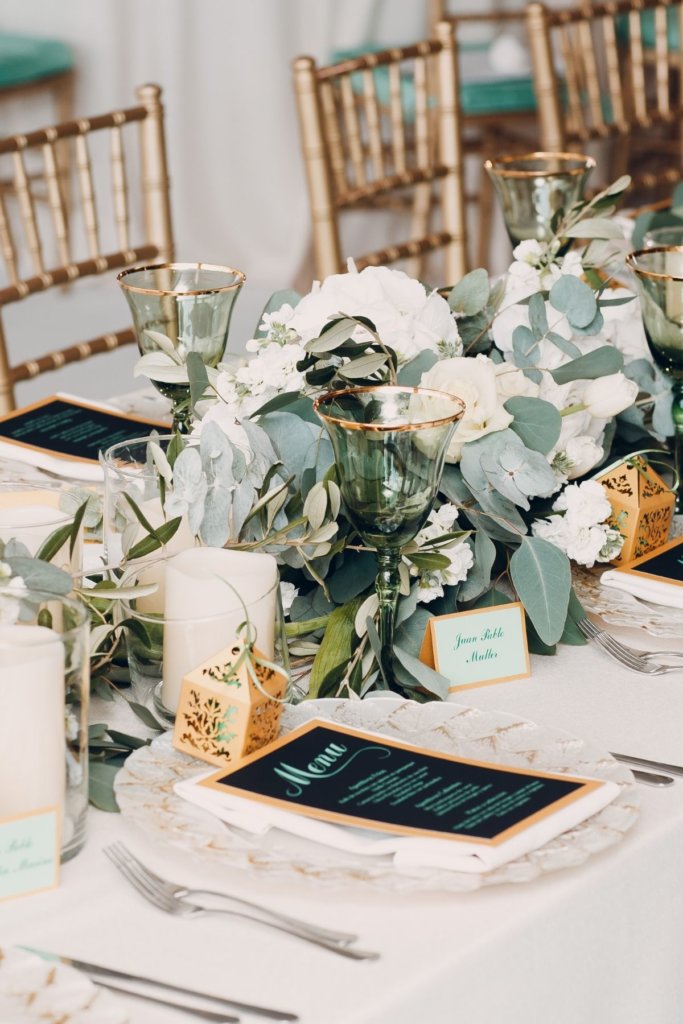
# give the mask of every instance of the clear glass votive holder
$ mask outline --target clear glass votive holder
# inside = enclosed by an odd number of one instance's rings
[[[170,518],[166,516],[162,501],[162,478],[151,454],[150,442],[157,444],[165,455],[175,435],[169,434],[135,439],[119,443],[107,449],[103,456],[105,491],[103,517],[104,553],[108,565],[121,565],[127,561],[136,544],[144,540],[146,533],[125,495],[132,499],[152,527],[156,529]],[[160,554],[171,555],[196,543],[185,516],[178,529],[169,542],[155,552],[153,558]]]
[[[81,500],[68,485],[50,481],[30,483],[16,482],[0,482],[0,560],[9,543],[8,553],[35,557],[58,542],[58,534],[63,534],[74,522],[75,515]],[[72,549],[70,540],[66,539],[51,553],[47,561],[72,574],[81,572],[83,560],[83,530],[81,526]]]
[[[206,614],[206,605],[189,603],[183,615],[168,615],[166,600],[166,571],[180,556],[170,556],[131,567],[121,580],[124,586],[144,586],[151,583],[158,585],[155,593],[120,601],[133,699],[150,708],[170,728],[174,723],[184,676],[207,660],[246,636],[246,630],[238,628],[248,619],[255,633],[254,645],[265,657],[281,667],[289,674],[289,662],[279,577],[261,592],[241,601],[237,585],[229,584],[223,588],[220,610]],[[224,549],[200,548],[201,553],[223,552]],[[220,587],[222,581],[216,576],[211,585]]]
[[[56,807],[59,811],[62,863],[75,856],[84,845],[88,802],[89,610],[77,599],[25,588],[16,577],[10,585],[0,585],[0,777],[0,819],[17,817]]]
[[[644,233],[642,243],[644,248],[658,248],[679,247],[683,246],[683,224],[677,226],[673,226],[654,228]]]

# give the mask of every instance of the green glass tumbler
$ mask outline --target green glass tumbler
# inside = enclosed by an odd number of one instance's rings
[[[683,498],[679,481],[683,468],[683,246],[649,248],[633,252],[626,258],[626,264],[633,273],[637,283],[647,340],[655,362],[672,381],[672,414],[674,429],[672,447],[677,480],[676,513],[683,513]]]
[[[348,518],[364,542],[376,550],[378,565],[376,588],[379,601],[379,630],[384,678],[390,688],[397,688],[393,668],[393,641],[396,609],[400,585],[399,570],[402,547],[414,538],[427,519],[436,497],[450,440],[465,408],[461,400],[447,393],[421,388],[379,385],[332,392],[316,400],[314,408],[327,429],[333,447],[339,483]]]
[[[558,210],[567,208],[582,199],[587,178],[595,165],[593,158],[578,154],[543,152],[534,152],[515,156],[504,156],[486,161],[485,166],[501,204],[504,221],[513,247],[523,240],[534,239],[546,243],[553,235],[552,220]]]
[[[161,350],[150,331],[165,335],[169,339],[182,363],[190,351],[199,353],[206,366],[215,367],[222,359],[226,349],[230,322],[235,301],[246,279],[243,272],[226,267],[202,263],[167,263],[133,268],[123,271],[117,278],[131,310],[139,348],[143,354]],[[152,382],[162,394],[173,401],[174,429],[182,433],[188,433],[191,413],[189,383],[157,379]]]

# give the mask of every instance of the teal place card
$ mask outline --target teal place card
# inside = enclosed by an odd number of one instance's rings
[[[60,859],[59,826],[60,817],[58,807],[52,807],[10,819],[0,819],[0,901],[55,887],[58,883]]]
[[[420,660],[451,680],[450,693],[467,688],[528,677],[531,673],[523,605],[517,602],[504,605],[433,617],[429,622],[420,653]]]

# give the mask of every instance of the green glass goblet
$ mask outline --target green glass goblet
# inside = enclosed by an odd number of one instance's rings
[[[414,538],[427,519],[437,493],[450,440],[465,407],[458,398],[443,392],[421,388],[379,385],[332,392],[316,400],[314,408],[327,429],[333,447],[338,478],[348,518],[365,543],[376,550],[378,565],[376,588],[379,601],[379,629],[384,677],[390,688],[397,688],[393,668],[393,641],[396,609],[400,585],[399,570],[402,547]]]
[[[198,352],[206,366],[215,367],[221,360],[225,352],[233,306],[246,278],[241,271],[226,267],[200,263],[167,263],[133,268],[123,271],[117,278],[131,310],[139,348],[143,354],[161,350],[151,331],[167,336],[182,363],[190,351]],[[157,379],[152,382],[162,394],[173,401],[173,429],[188,434],[191,414],[189,383]]]
[[[636,251],[627,256],[626,264],[635,276],[639,292],[643,319],[647,340],[655,362],[672,381],[672,415],[674,424],[673,451],[677,482],[676,513],[683,513],[683,498],[679,481],[683,468],[683,246],[650,248]]]
[[[504,156],[486,161],[484,165],[500,201],[504,220],[513,247],[523,240],[534,239],[546,243],[553,235],[552,220],[558,210],[567,209],[582,198],[587,178],[596,164],[592,158],[578,154],[543,152],[534,152],[515,156]],[[567,242],[559,252],[564,252],[569,247]]]

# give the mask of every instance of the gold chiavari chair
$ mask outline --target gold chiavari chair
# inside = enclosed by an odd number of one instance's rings
[[[44,129],[0,139],[0,160],[8,160],[12,173],[12,196],[0,195],[0,249],[8,281],[0,290],[0,309],[35,294],[136,263],[171,260],[174,254],[169,197],[169,186],[160,87],[149,84],[136,90],[137,106],[97,116],[66,122]],[[114,332],[15,364],[11,360],[0,319],[0,413],[14,409],[14,385],[42,373],[136,341],[132,328]],[[56,156],[56,145],[73,147],[76,184],[70,211],[71,221],[82,221],[82,252],[77,252],[71,222],[67,223],[66,204]],[[47,183],[49,203],[44,216],[37,211],[29,160],[41,160],[43,178]],[[136,198],[141,208],[141,239],[131,238],[131,204]],[[139,166],[139,188],[128,192],[128,165],[135,160]],[[91,146],[108,144],[109,155],[100,160],[91,159]],[[102,195],[95,186],[106,179],[107,195]],[[132,140],[124,129],[131,124]],[[54,263],[50,251],[55,250]]]
[[[444,260],[437,284],[455,283],[465,271],[467,265],[455,41],[449,24],[439,24],[432,39],[413,45],[366,54],[320,68],[311,57],[298,57],[292,66],[312,220],[315,273],[320,278],[344,270],[344,256],[354,255],[358,269],[405,260],[419,261],[425,254],[441,251]],[[411,237],[367,254],[343,253],[340,238],[340,215],[349,210],[391,202],[395,199],[406,200],[411,214]],[[424,213],[434,208],[439,221],[431,230]]]
[[[553,10],[536,1],[528,5],[526,17],[534,70],[542,149],[555,151],[583,149],[595,139],[610,143],[605,150],[612,158],[609,174],[630,173],[634,179],[632,201],[647,202],[670,193],[672,185],[683,177],[683,152],[681,148],[681,121],[683,114],[682,70],[683,9],[681,3],[657,0],[612,0]]]

